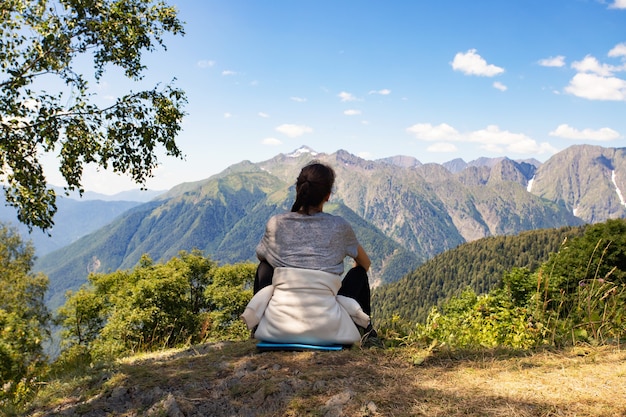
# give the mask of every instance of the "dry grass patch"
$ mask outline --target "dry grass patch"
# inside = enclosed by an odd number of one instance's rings
[[[626,416],[626,352],[606,347],[598,349],[589,349],[583,353],[579,349],[557,352],[543,352],[519,356],[508,356],[496,353],[481,352],[465,356],[446,357],[434,355],[421,368],[423,372],[416,378],[415,387],[435,395],[415,399],[411,413],[401,415],[501,416]]]
[[[32,410],[32,416],[73,415],[97,415],[98,410],[106,410],[106,416],[168,415],[167,407],[173,407],[184,416],[408,416],[499,416],[514,417],[537,416],[626,416],[626,352],[610,347],[593,349],[535,353],[489,352],[425,352],[407,348],[363,351],[355,348],[338,352],[276,352],[256,353],[253,341],[201,345],[190,349],[166,352],[119,361],[106,379],[77,395],[62,400],[49,398],[50,402]]]

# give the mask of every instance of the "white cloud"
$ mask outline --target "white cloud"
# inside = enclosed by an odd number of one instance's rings
[[[262,144],[270,146],[277,146],[282,144],[282,140],[281,142],[279,139],[271,137],[269,137],[262,140]]]
[[[351,116],[360,115],[362,111],[354,109],[350,109],[348,110],[343,111],[344,115]]]
[[[259,111],[258,116],[264,118],[268,118],[270,117],[269,114],[268,114],[264,112],[260,112]]]
[[[476,53],[476,49],[471,49],[464,53],[460,52],[456,54],[451,65],[455,71],[460,71],[468,75],[486,76],[491,77],[503,73],[504,69],[491,64],[487,64],[486,60]]]
[[[592,73],[603,76],[611,76],[615,71],[621,69],[607,64],[602,64],[593,56],[588,55],[581,61],[573,62],[571,66],[579,73]]]
[[[572,79],[569,84],[565,89],[566,92],[579,97],[591,100],[598,100],[621,101],[626,100],[626,81],[615,77],[605,77],[594,74],[582,73],[577,73]]]
[[[357,154],[360,158],[368,160],[371,159],[371,153],[367,151],[362,151]]]
[[[338,94],[338,96],[341,100],[342,102],[355,101],[356,99],[351,93],[345,92],[342,91],[342,92]]]
[[[478,143],[482,149],[493,152],[504,153],[509,152],[519,154],[537,154],[554,153],[558,150],[547,143],[538,143],[533,139],[523,134],[500,130],[499,126],[493,125],[489,125],[486,129],[470,132],[467,136],[469,142]]]
[[[551,136],[568,139],[600,141],[609,141],[621,138],[621,136],[618,132],[610,128],[601,128],[597,130],[588,129],[578,130],[566,124],[562,124],[548,134]]]
[[[224,70],[223,72],[222,70],[222,75],[225,76],[229,76],[236,75],[236,72],[231,70]]]
[[[626,0],[615,0],[615,2],[609,6],[609,8],[614,9],[626,9]]]
[[[465,133],[461,133],[451,126],[445,123],[435,126],[428,123],[420,123],[407,128],[407,132],[414,134],[417,139],[436,143],[429,145],[428,149],[434,152],[449,152],[456,151],[456,146],[452,142],[477,144],[481,149],[498,154],[510,153],[526,155],[549,154],[554,154],[558,150],[548,143],[538,143],[533,139],[523,134],[500,130],[499,126],[493,125],[488,126],[484,129]]]
[[[458,131],[452,127],[444,123],[437,126],[434,126],[429,123],[418,123],[406,129],[406,131],[414,135],[417,139],[429,141],[446,140],[455,140],[461,137]]]
[[[539,65],[547,67],[561,67],[565,66],[565,57],[561,55],[557,56],[543,59],[539,61]]]
[[[223,115],[224,118],[227,119],[232,117],[232,114],[229,112],[225,112]]]
[[[493,85],[493,87],[499,90],[504,92],[505,91],[508,89],[507,86],[500,82],[494,82]]]
[[[608,56],[611,57],[621,57],[626,58],[626,43],[622,43],[617,45],[609,51]],[[626,0],[623,1],[626,2]]]
[[[573,62],[571,66],[578,72],[570,81],[569,85],[565,88],[565,92],[583,98],[591,100],[622,101],[626,101],[626,80],[615,76],[616,72],[626,71],[626,43],[621,43],[612,48],[608,53],[608,57],[618,58],[622,58],[622,65],[616,66],[599,62],[595,57],[588,55],[580,61]]]
[[[275,127],[275,130],[291,138],[295,138],[303,135],[307,133],[311,133],[314,131],[311,127],[303,125],[285,124]]]
[[[197,66],[201,68],[207,68],[212,67],[215,65],[215,61],[211,60],[201,60],[197,62]]]
[[[391,90],[387,89],[382,89],[380,90],[373,90],[368,93],[371,94],[388,95],[391,94]]]
[[[292,96],[294,97],[290,97],[290,100],[297,102],[305,102],[308,100],[305,98],[300,97]]]

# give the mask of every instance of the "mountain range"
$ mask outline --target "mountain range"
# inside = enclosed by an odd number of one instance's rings
[[[36,229],[30,230],[18,221],[16,209],[7,205],[4,194],[0,192],[0,221],[15,228],[25,240],[29,240],[33,244],[37,256],[42,256],[74,242],[79,238],[92,232],[108,224],[118,216],[134,206],[151,200],[166,191],[136,189],[121,192],[113,195],[109,195],[87,191],[81,195],[75,191],[66,193],[62,187],[52,187],[57,195],[56,203],[57,209],[54,219],[54,226],[51,230],[43,231]]]
[[[135,206],[123,212],[110,223],[53,252],[40,257],[34,267],[50,277],[50,305],[59,306],[66,290],[76,288],[85,282],[88,272],[107,272],[134,267],[144,253],[156,261],[166,260],[185,250],[199,249],[221,264],[254,260],[254,249],[263,232],[265,223],[271,215],[288,210],[293,200],[295,180],[301,167],[314,159],[330,164],[336,171],[337,181],[327,211],[344,216],[351,222],[360,241],[372,258],[371,280],[374,286],[396,281],[436,255],[464,243],[490,236],[513,235],[528,230],[573,226],[626,216],[626,206],[621,190],[626,190],[626,149],[583,145],[569,147],[543,163],[533,160],[490,159],[486,158],[468,163],[458,159],[445,164],[423,164],[411,157],[400,156],[373,161],[363,159],[343,150],[330,154],[318,153],[307,147],[257,163],[242,161],[205,180],[181,184],[147,202]]]

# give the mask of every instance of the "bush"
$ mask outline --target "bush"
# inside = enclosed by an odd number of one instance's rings
[[[171,347],[182,346],[208,339],[238,339],[248,334],[239,317],[252,295],[251,288],[256,266],[249,264],[219,266],[196,250],[190,253],[184,252],[164,264],[155,264],[145,255],[137,267],[130,271],[118,271],[107,274],[94,274],[89,277],[89,282],[74,293],[68,293],[66,304],[59,309],[57,320],[63,327],[61,360],[72,361],[75,356],[81,360],[87,355],[93,360],[106,360],[141,351],[152,351]]]
[[[0,226],[0,408],[21,404],[30,396],[39,376],[48,364],[42,345],[49,333],[49,314],[44,302],[44,297],[48,284],[48,279],[44,275],[31,273],[34,251],[30,243],[24,244],[16,231],[1,224]]]
[[[495,290],[485,295],[477,296],[472,289],[466,289],[460,297],[451,299],[443,308],[441,313],[437,308],[433,308],[428,316],[426,323],[417,326],[413,338],[417,342],[427,345],[445,345],[451,348],[482,348],[509,347],[519,349],[526,349],[534,347],[540,342],[540,332],[537,327],[533,325],[532,319],[527,309],[514,305],[507,293],[501,290]]]
[[[402,343],[439,344],[455,348],[506,347],[526,349],[542,345],[559,346],[581,343],[598,344],[620,342],[626,335],[626,220],[620,219],[588,227],[583,235],[564,244],[559,252],[553,254],[537,271],[532,273],[527,268],[515,268],[503,275],[501,286],[484,295],[477,295],[470,289],[463,292],[461,296],[449,299],[440,309],[435,308],[431,310],[425,323],[419,324],[407,331],[407,325],[395,325],[385,331]]]
[[[209,334],[213,337],[232,339],[241,339],[249,336],[249,332],[240,317],[252,296],[252,286],[257,265],[250,263],[241,263],[239,264],[222,266],[215,271],[212,282],[205,290],[205,297],[210,303],[211,307],[208,313],[209,324],[207,328]]]

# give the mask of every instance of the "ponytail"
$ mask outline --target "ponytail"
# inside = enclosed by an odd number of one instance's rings
[[[297,212],[301,210],[308,215],[310,208],[319,206],[327,196],[331,193],[335,178],[335,173],[331,167],[317,162],[313,162],[302,168],[296,182],[296,199],[290,211]]]

